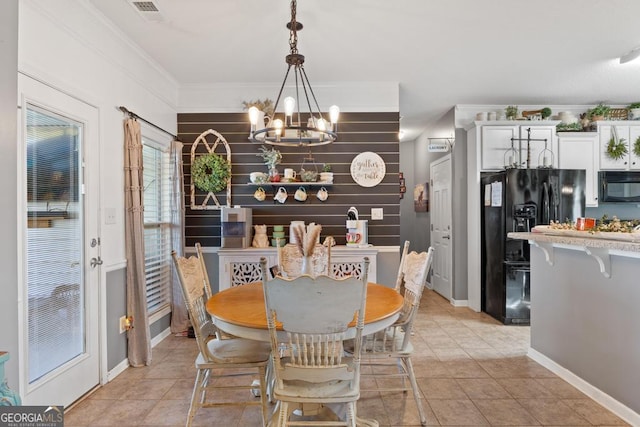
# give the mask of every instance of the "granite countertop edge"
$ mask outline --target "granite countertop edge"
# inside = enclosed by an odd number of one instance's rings
[[[640,252],[640,242],[635,242],[620,240],[587,237],[565,236],[554,235],[542,233],[520,232],[510,232],[507,236],[513,239],[527,240],[539,242],[544,242],[585,247],[600,248],[614,250],[633,252]]]

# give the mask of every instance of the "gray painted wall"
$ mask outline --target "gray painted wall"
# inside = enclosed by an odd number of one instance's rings
[[[415,240],[416,232],[415,228],[416,220],[416,215],[413,204],[413,190],[416,183],[415,178],[415,165],[414,161],[416,140],[410,141],[403,141],[399,143],[400,165],[400,170],[403,174],[407,191],[404,196],[400,201],[400,247],[408,240],[413,243],[416,249],[419,245]]]
[[[640,382],[640,370],[637,365],[640,360],[640,339],[638,335],[640,312],[637,308],[637,303],[640,299],[640,287],[637,280],[640,275],[640,264],[638,258],[611,256],[611,278],[607,279],[600,273],[596,260],[581,251],[554,248],[555,264],[551,266],[546,263],[541,249],[531,247],[531,347],[584,380],[640,414],[640,394],[637,389]]]
[[[452,276],[452,298],[456,300],[467,300],[468,296],[467,287],[467,201],[466,166],[467,157],[466,132],[462,129],[455,129],[454,118],[456,111],[452,108],[431,128],[414,141],[400,143],[400,170],[405,172],[407,193],[401,203],[401,242],[411,240],[411,250],[425,251],[430,245],[430,213],[415,213],[413,206],[413,189],[416,183],[430,181],[430,163],[448,154],[428,152],[429,138],[455,137],[455,146],[451,152],[452,176],[452,212],[453,218],[452,263],[453,267]]]
[[[118,270],[107,272],[106,277],[106,317],[108,320],[106,327],[107,331],[107,369],[112,370],[120,363],[127,358],[127,344],[126,333],[120,334],[118,320],[126,311],[126,267]]]
[[[115,270],[106,273],[106,294],[107,342],[107,370],[110,371],[127,359],[127,344],[126,333],[119,333],[119,319],[126,311],[126,268]],[[170,328],[171,314],[168,314],[150,325],[150,335],[152,339]]]
[[[452,298],[459,301],[463,301],[468,299],[467,275],[468,274],[467,263],[467,205],[468,201],[467,192],[467,156],[466,133],[463,129],[455,129],[455,136],[456,144],[452,156],[452,201],[453,223],[454,234],[453,237],[453,281]]]
[[[9,385],[13,390],[18,391],[18,329],[12,326],[18,323],[18,303],[17,253],[16,249],[17,235],[17,212],[15,208],[18,202],[16,189],[17,185],[17,93],[18,29],[18,0],[2,0],[0,4],[0,71],[0,191],[5,209],[0,210],[0,233],[4,244],[0,246],[0,270],[2,274],[0,306],[0,324],[10,326],[3,328],[0,337],[0,351],[9,351],[10,359],[5,365],[5,374]]]

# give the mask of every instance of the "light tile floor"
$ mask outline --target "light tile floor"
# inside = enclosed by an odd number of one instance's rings
[[[433,291],[425,290],[412,341],[416,350],[412,358],[429,425],[464,426],[583,426],[587,425],[610,426],[628,425],[625,422],[543,367],[526,357],[529,340],[529,326],[504,326],[484,313],[476,313],[467,308],[455,308]],[[79,403],[65,414],[65,426],[184,426],[195,375],[194,361],[197,352],[194,338],[169,337],[154,348],[152,367],[129,368],[112,381]],[[420,426],[412,394],[364,391],[358,405],[358,414],[363,417],[377,419],[381,426]],[[194,425],[230,427],[260,426],[259,407],[241,407],[201,409],[197,414]],[[377,380],[363,377],[363,388],[368,388]]]

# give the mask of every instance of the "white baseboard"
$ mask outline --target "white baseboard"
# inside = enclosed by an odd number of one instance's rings
[[[455,307],[468,307],[468,300],[456,300],[452,298],[450,301],[451,304]]]
[[[170,328],[167,328],[164,330],[159,334],[152,338],[151,343],[152,348],[159,344],[159,343],[167,337],[171,335],[171,333]]]
[[[122,361],[111,370],[107,372],[107,382],[111,381],[124,371],[130,366],[128,359],[125,359]],[[167,337],[171,335],[170,328],[167,328],[159,334],[152,338],[151,343],[152,348],[159,344],[163,340]]]
[[[107,382],[110,382],[127,369],[130,365],[128,359],[126,359],[122,361],[111,370],[107,372]]]
[[[640,414],[615,399],[599,389],[590,384],[567,369],[558,364],[543,354],[530,347],[527,354],[530,358],[545,367],[610,411],[631,425],[640,426]]]

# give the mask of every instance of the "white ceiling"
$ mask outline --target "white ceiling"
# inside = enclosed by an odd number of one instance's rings
[[[624,104],[640,100],[640,60],[620,66],[617,58],[640,45],[640,0],[298,0],[297,18],[306,28],[298,33],[298,50],[306,56],[305,68],[313,85],[317,82],[399,82],[401,126],[408,138],[414,138],[456,104],[481,104],[558,105],[607,103]],[[284,58],[288,51],[289,0],[153,0],[163,20],[156,23],[143,18],[131,4],[132,0],[88,0],[181,84],[259,83],[281,84],[286,67]]]

